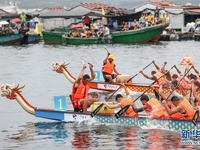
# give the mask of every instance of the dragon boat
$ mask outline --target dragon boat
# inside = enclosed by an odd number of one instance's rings
[[[36,117],[65,122],[69,123],[70,122],[79,122],[80,120],[85,121],[96,121],[99,123],[105,123],[117,125],[123,125],[140,127],[144,127],[155,126],[153,127],[169,130],[175,131],[179,131],[184,129],[193,130],[198,129],[200,128],[200,124],[198,121],[195,126],[190,120],[181,120],[159,119],[153,119],[147,116],[131,117],[126,116],[122,116],[118,119],[114,116],[114,112],[113,114],[104,113],[106,114],[97,114],[92,118],[90,114],[91,114],[91,112],[83,113],[74,112],[71,110],[67,110],[67,111],[43,108],[38,108],[28,103],[28,102],[21,93],[23,93],[21,89],[25,87],[25,85],[17,84],[10,85],[6,84],[1,86],[1,90],[2,92],[1,96],[5,97],[8,99],[13,100],[15,99],[21,106],[24,110],[30,114],[35,116]]]
[[[58,72],[56,73],[64,74],[64,75],[68,80],[69,81],[73,84],[75,82],[76,78],[74,76],[70,75],[72,74],[68,71],[67,66],[71,63],[67,62],[53,62],[52,65],[52,70]],[[120,84],[119,83],[115,83],[103,82],[102,81],[98,82],[94,81],[95,82],[90,82],[89,85],[90,88],[93,89],[105,91],[112,92],[116,91],[120,86]],[[148,84],[135,83],[129,82],[131,83],[125,83],[126,87],[130,90],[134,92],[142,92],[147,91],[147,93],[154,93],[153,88],[158,91],[159,87],[158,85],[153,85],[151,89]],[[163,92],[164,94],[168,94],[170,93],[170,89],[168,88],[163,88]],[[177,92],[181,92],[178,90],[177,88]],[[200,90],[199,93],[200,95]]]

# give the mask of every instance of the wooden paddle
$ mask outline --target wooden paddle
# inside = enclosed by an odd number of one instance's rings
[[[107,49],[107,48],[104,47],[104,48],[107,52],[108,54],[109,52]]]
[[[174,66],[170,69],[164,74],[153,82],[148,86],[148,89],[147,89],[138,97],[132,102],[134,103],[136,101],[146,93],[150,88],[153,84],[154,84],[161,78],[165,75],[171,70],[175,67]],[[115,117],[118,119],[125,111],[126,113],[126,110],[132,105],[130,104],[128,105],[127,105],[120,110],[115,114]]]
[[[85,62],[92,66],[92,67],[94,66],[83,58],[81,57],[83,65],[84,63]]]
[[[103,103],[101,104],[91,113],[91,117],[94,117],[100,110],[103,106],[104,104]],[[121,87],[120,85],[119,88],[114,92],[112,94],[106,101],[106,102],[118,91]],[[131,80],[139,74],[141,73],[139,71],[138,73],[131,77],[127,82],[131,81]],[[144,70],[148,67],[153,63],[153,61],[150,63],[145,67],[142,69]]]

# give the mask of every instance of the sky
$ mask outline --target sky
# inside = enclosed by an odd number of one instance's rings
[[[106,4],[110,6],[112,6],[120,8],[133,8],[136,6],[141,4],[145,2],[147,2],[150,0],[0,0],[0,2],[5,3],[10,3],[8,2],[13,1],[17,2],[18,7],[21,8],[42,8],[55,6],[59,6],[69,8],[73,7],[80,4],[81,2],[84,3],[98,3],[98,2]],[[200,0],[169,0],[169,1],[180,4],[184,4],[188,3],[188,2],[193,4],[198,5],[200,4]]]

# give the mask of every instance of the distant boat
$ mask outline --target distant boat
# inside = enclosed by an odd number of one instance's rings
[[[105,42],[101,39],[103,38],[93,37],[84,38],[78,37],[69,37],[65,35],[63,35],[63,40],[68,46],[68,44],[71,45],[80,45],[95,44],[102,44]]]
[[[22,40],[24,36],[22,33],[11,33],[7,34],[0,34],[0,45],[9,44],[19,44]]]
[[[43,39],[45,44],[60,44],[64,43],[63,38],[64,37],[62,37],[64,33],[63,32],[49,31],[42,31]]]
[[[39,43],[40,39],[40,35],[38,34],[31,33],[28,33],[24,34],[24,36],[21,42],[19,43],[22,44],[34,44]]]
[[[156,25],[139,29],[135,30],[123,31],[116,31],[111,33],[112,39],[112,43],[117,43],[128,44],[137,43],[154,42],[158,42],[158,40],[163,31],[169,24],[159,24],[157,25]]]
[[[101,36],[100,38],[96,37],[80,38],[82,37],[69,37],[67,34],[67,32],[45,31],[41,32],[43,33],[43,37],[45,44],[60,44],[64,43],[68,45],[72,45],[93,44],[110,44],[110,43],[114,44],[118,43],[127,44],[139,43],[154,42],[158,42],[158,40],[163,31],[169,24],[158,24],[160,25],[156,25],[148,27],[135,30],[123,31],[116,31],[112,32],[109,38],[109,40],[107,39],[103,39]]]

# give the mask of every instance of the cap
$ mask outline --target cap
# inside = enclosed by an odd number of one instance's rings
[[[115,60],[115,59],[114,55],[109,55],[108,59],[109,58]]]

